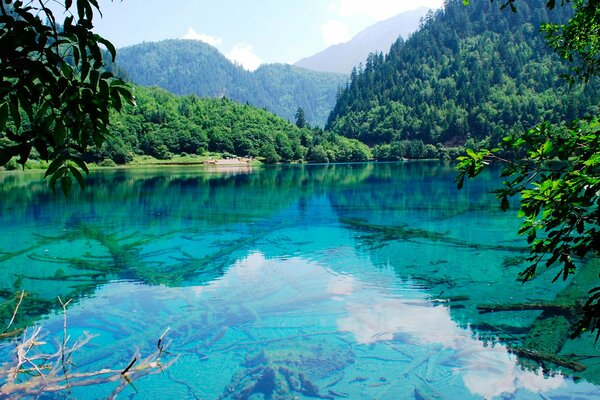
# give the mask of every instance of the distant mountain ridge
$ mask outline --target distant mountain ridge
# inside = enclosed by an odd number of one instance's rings
[[[327,72],[333,72],[349,74],[352,68],[365,61],[369,53],[380,52],[387,53],[392,45],[399,37],[406,38],[418,29],[420,21],[431,9],[422,7],[411,11],[408,11],[370,26],[357,34],[348,42],[334,45],[312,56],[304,58],[293,64],[296,66],[316,71]]]
[[[285,64],[266,64],[251,72],[246,70],[230,61],[215,48],[203,42],[191,40],[166,40],[158,42],[148,42],[119,49],[118,53],[117,64],[132,82],[145,86],[157,86],[179,95],[195,94],[201,97],[225,97],[240,103],[248,103],[265,109],[292,122],[299,106],[304,110],[306,121],[312,125],[323,126],[335,102],[338,89],[346,84],[347,75],[312,71]]]

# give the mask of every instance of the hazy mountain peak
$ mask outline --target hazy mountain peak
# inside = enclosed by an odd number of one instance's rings
[[[400,36],[405,39],[412,33],[418,29],[420,20],[430,9],[423,7],[414,10],[405,12],[393,17],[375,24],[358,33],[348,42],[334,45],[312,56],[303,58],[293,65],[313,70],[327,72],[350,73],[353,67],[365,61],[369,53],[376,52],[387,53],[390,47]]]
[[[307,123],[323,126],[335,102],[335,98],[338,88],[344,85],[347,79],[346,75],[313,71],[285,64],[264,64],[253,71],[249,71],[228,59],[214,47],[200,40],[171,39],[157,42],[148,42],[119,49],[117,64],[133,82],[145,86],[158,86],[180,95],[195,94],[202,97],[227,97],[238,102],[262,107],[292,122],[299,106],[305,111]]]

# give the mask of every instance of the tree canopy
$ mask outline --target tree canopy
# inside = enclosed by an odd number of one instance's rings
[[[265,108],[269,111],[289,121],[294,121],[295,114],[299,106],[303,108],[307,123],[323,127],[334,103],[337,89],[342,86],[347,78],[346,74],[318,72],[283,64],[264,64],[254,71],[248,71],[229,60],[215,48],[201,41],[189,40],[164,40],[157,42],[147,42],[119,49],[118,65],[125,71],[127,77],[134,83],[146,86],[158,86],[178,95],[194,94],[201,97],[217,97],[225,96],[235,101]]]
[[[366,161],[371,157],[367,146],[357,141],[325,133],[317,128],[299,127],[263,109],[246,104],[239,104],[225,97],[219,99],[199,97],[195,95],[177,96],[163,89],[155,87],[150,88],[134,85],[137,106],[125,105],[120,113],[114,112],[111,117],[110,138],[104,146],[91,146],[84,156],[84,161],[100,163],[110,159],[117,164],[125,164],[131,161],[135,155],[149,155],[159,159],[168,159],[178,154],[201,155],[207,152],[220,153],[224,156],[253,157],[269,163],[300,161],[334,162],[355,161]],[[320,156],[319,149],[328,149],[326,156]]]
[[[82,157],[88,147],[92,145],[100,146],[107,139],[110,114],[110,109],[121,110],[124,101],[133,103],[133,96],[127,84],[104,68],[107,55],[114,61],[116,53],[114,46],[107,40],[93,32],[93,18],[99,11],[98,0],[66,0],[60,4],[64,7],[64,19],[61,24],[45,2],[1,0],[0,8],[0,165],[4,165],[14,157],[19,157],[18,163],[24,165],[32,154],[51,161],[46,175],[52,188],[59,182],[65,194],[71,189],[73,176],[83,187],[83,172],[89,171]]]
[[[545,120],[557,123],[597,113],[600,100],[600,80],[591,76],[588,85],[565,85],[560,76],[568,72],[568,67],[547,45],[538,27],[550,20],[561,27],[573,14],[571,7],[558,7],[551,11],[538,1],[520,1],[517,13],[499,11],[499,2],[477,1],[467,7],[459,0],[449,0],[442,9],[428,15],[423,21],[421,29],[405,41],[399,40],[392,46],[388,54],[372,54],[352,73],[346,88],[339,93],[337,103],[329,118],[327,127],[339,134],[360,140],[371,146],[397,146],[397,142],[420,141],[425,145],[452,147],[459,145],[476,146],[495,146],[506,133],[520,132]]]

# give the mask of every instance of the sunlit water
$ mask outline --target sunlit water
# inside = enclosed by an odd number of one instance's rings
[[[568,283],[549,284],[552,271],[525,285],[515,280],[525,254],[515,214],[499,212],[491,189],[498,183],[490,174],[468,184],[460,193],[454,188],[452,168],[435,163],[297,166],[236,170],[179,169],[99,172],[91,174],[85,193],[75,193],[68,199],[53,195],[38,175],[0,175],[2,237],[0,241],[0,294],[5,304],[2,316],[8,325],[19,292],[28,293],[13,326],[42,326],[45,333],[43,350],[52,353],[63,340],[63,310],[57,297],[68,304],[66,314],[69,345],[88,332],[96,337],[72,355],[71,372],[91,372],[107,368],[122,371],[137,353],[138,360],[156,351],[158,338],[169,328],[160,344],[169,343],[159,362],[169,367],[127,383],[119,376],[115,382],[78,387],[74,378],[71,390],[45,394],[45,398],[103,399],[119,390],[119,398],[154,399],[312,399],[437,399],[504,398],[527,399],[591,399],[600,397],[598,350],[589,336],[565,344],[563,355],[575,354],[589,369],[578,374],[565,370],[546,371],[508,352],[507,347],[520,345],[540,311],[478,313],[476,305],[551,301]],[[8,365],[14,358],[15,343],[5,339],[0,345],[0,356]],[[0,376],[0,386],[10,377]]]

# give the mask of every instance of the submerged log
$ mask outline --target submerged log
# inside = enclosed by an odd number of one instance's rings
[[[411,227],[407,224],[397,225],[385,225],[373,224],[363,219],[355,218],[340,218],[340,222],[348,226],[357,231],[364,233],[360,238],[369,244],[373,247],[380,247],[389,241],[425,240],[436,243],[437,242],[443,243],[448,246],[478,250],[488,250],[507,251],[521,253],[525,252],[526,248],[522,246],[514,246],[498,244],[486,244],[467,241],[453,237],[451,234],[428,230],[420,228]]]
[[[564,367],[576,372],[581,372],[586,370],[586,366],[582,364],[575,361],[569,360],[569,359],[551,354],[537,352],[525,348],[519,347],[510,348],[510,352],[520,357],[524,357],[542,364],[548,362],[559,366]]]
[[[535,368],[540,364],[548,362],[579,372],[585,370],[585,366],[578,363],[572,363],[565,358],[557,356],[572,333],[572,327],[580,318],[583,304],[589,290],[598,284],[598,271],[600,264],[598,260],[592,260],[578,267],[576,274],[565,288],[559,292],[552,303],[555,307],[551,309],[546,309],[536,318],[522,344],[522,348],[518,351],[520,355],[533,361],[535,366],[521,359],[521,365],[527,368]],[[597,381],[597,377],[591,381]]]
[[[573,312],[573,305],[538,303],[523,303],[519,304],[508,304],[504,305],[500,304],[478,305],[476,308],[481,313],[501,312],[512,311],[527,311],[531,310],[536,311],[547,311],[557,313],[569,313]]]

